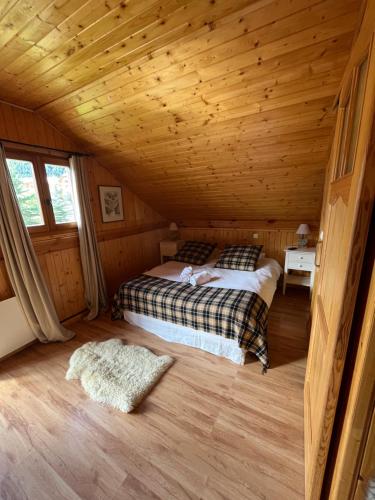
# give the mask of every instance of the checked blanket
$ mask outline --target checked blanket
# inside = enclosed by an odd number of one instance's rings
[[[198,286],[177,282],[145,275],[141,275],[136,278],[122,284],[114,298],[112,310],[112,319],[123,319],[123,312],[126,310],[152,317],[165,321],[189,327],[198,330],[219,335],[237,341],[240,347],[256,355],[262,364],[265,372],[269,365],[267,343],[267,328],[268,306],[256,293],[250,291]]]

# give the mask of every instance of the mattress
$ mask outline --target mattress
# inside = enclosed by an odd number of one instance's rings
[[[270,307],[282,269],[276,260],[269,258],[263,258],[258,260],[257,266],[254,272],[215,268],[216,259],[212,259],[202,266],[191,266],[194,272],[208,270],[212,273],[218,276],[218,278],[202,286],[245,290],[257,293],[266,303],[268,307]],[[151,276],[167,279],[173,281],[180,281],[180,275],[182,270],[190,264],[174,261],[170,261],[145,272],[144,274]]]
[[[197,330],[158,319],[129,311],[124,311],[124,319],[133,325],[137,326],[157,335],[165,340],[195,347],[219,356],[222,356],[238,364],[244,364],[246,352],[238,346],[237,342],[211,333]],[[192,266],[194,271],[211,270],[218,278],[201,286],[246,290],[257,293],[266,303],[270,307],[282,269],[275,259],[263,258],[258,260],[257,269],[253,272],[214,268],[217,259],[213,258],[202,266]],[[180,281],[180,273],[187,264],[174,261],[170,261],[145,272],[144,274],[173,281]]]

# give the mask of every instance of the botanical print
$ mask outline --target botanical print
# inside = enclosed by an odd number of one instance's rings
[[[116,221],[123,220],[123,215],[122,192],[121,187],[105,186],[99,186],[100,199],[101,203],[102,216],[103,222],[111,222]]]

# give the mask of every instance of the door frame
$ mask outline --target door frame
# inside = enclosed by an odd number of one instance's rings
[[[350,174],[334,180],[339,135],[336,129],[334,145],[332,149],[326,198],[323,210],[324,219],[322,223],[323,230],[327,232],[330,212],[329,203],[340,197],[344,200],[349,200],[351,189],[358,193],[357,198],[351,198],[351,205],[353,226],[348,229],[351,235],[348,241],[348,247],[342,250],[348,253],[348,260],[351,264],[345,277],[343,301],[340,305],[340,320],[333,346],[327,391],[323,397],[322,403],[323,415],[316,436],[319,442],[315,441],[314,454],[307,444],[311,429],[309,415],[305,414],[306,498],[310,500],[318,500],[321,496],[327,461],[337,405],[355,305],[367,237],[374,200],[375,184],[375,170],[370,153],[373,147],[374,132],[372,128],[375,104],[375,92],[371,85],[366,92],[365,110],[357,148],[362,148],[358,159],[362,156],[366,164],[358,165],[359,171],[354,175]],[[350,86],[354,70],[363,60],[363,55],[369,49],[368,82],[375,82],[375,60],[374,37],[375,0],[368,0],[362,26],[355,43],[343,79],[340,91],[345,93]],[[311,410],[310,391],[310,377],[305,382],[305,408]],[[319,278],[313,304],[314,314],[321,308],[319,290],[321,280]],[[311,354],[314,350],[314,331],[311,336],[307,371],[307,378],[311,368]],[[322,251],[321,260],[325,261],[325,252]],[[316,320],[324,319],[318,315]]]

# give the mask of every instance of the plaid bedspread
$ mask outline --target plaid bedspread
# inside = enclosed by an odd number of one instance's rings
[[[122,284],[114,298],[112,310],[112,319],[123,319],[123,312],[126,310],[195,329],[219,335],[229,339],[235,339],[240,347],[256,355],[262,364],[265,372],[269,365],[267,343],[267,328],[268,306],[256,293],[242,290],[197,286],[144,275],[140,276]]]

